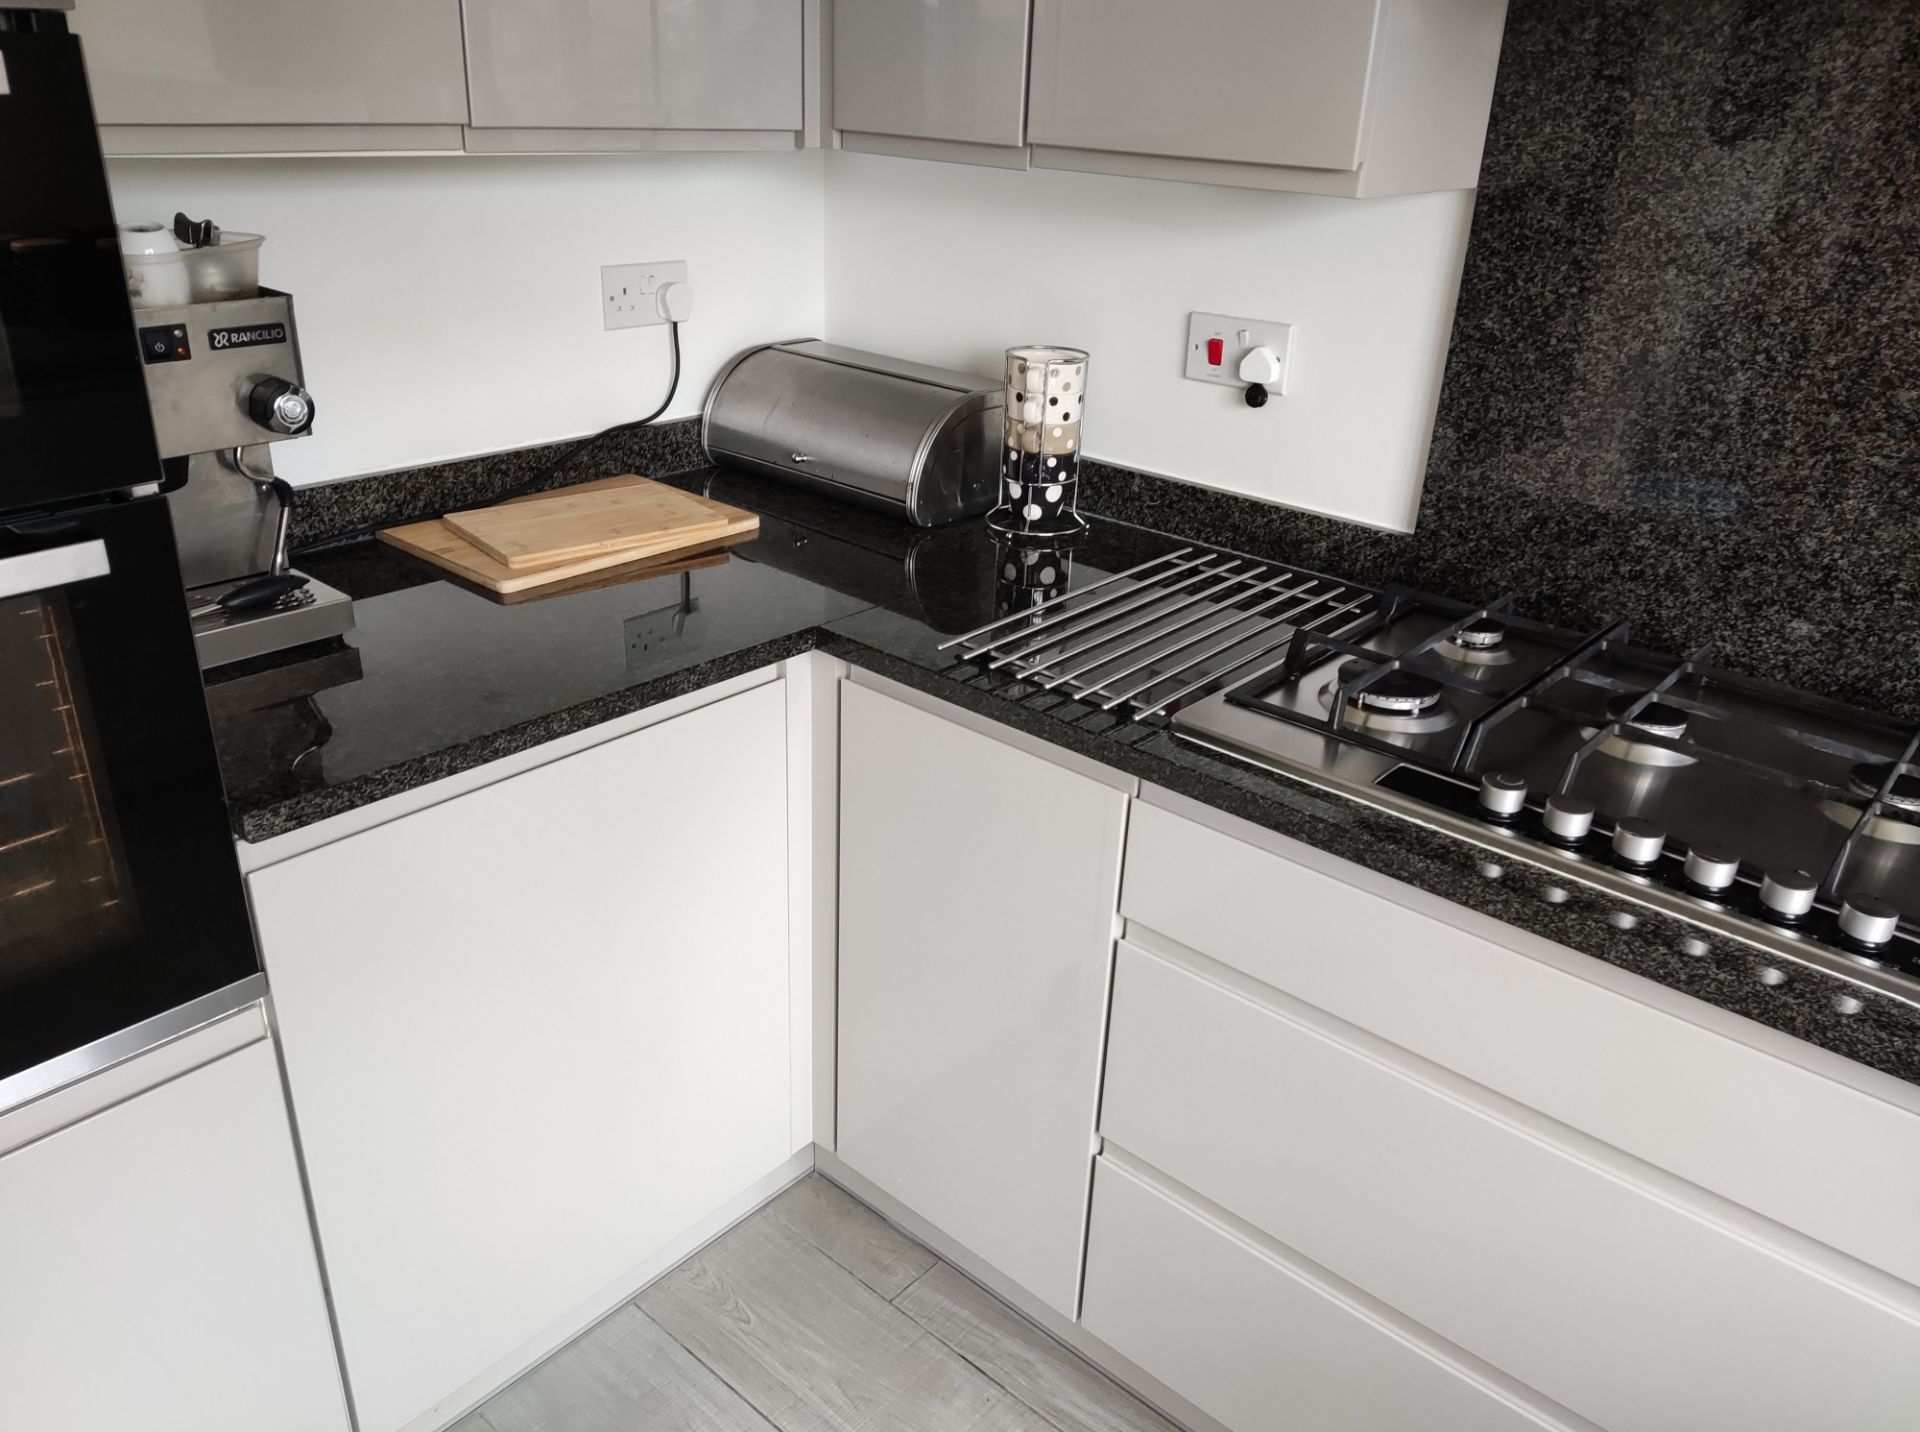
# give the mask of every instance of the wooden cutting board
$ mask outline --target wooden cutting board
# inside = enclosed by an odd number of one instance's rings
[[[515,570],[545,568],[616,552],[636,557],[675,548],[700,535],[717,535],[726,522],[703,500],[682,490],[643,478],[617,487],[570,488],[481,509],[446,514],[442,519],[450,529],[484,552]]]
[[[597,572],[625,580],[609,569],[635,565],[635,576],[647,575],[637,568],[666,554],[617,550],[537,569],[515,569],[469,542],[439,518],[380,531],[379,539],[490,592],[504,595],[565,582]],[[716,547],[744,540],[758,531],[759,519],[752,513],[691,494],[684,494],[722,520],[718,529],[690,537],[683,533],[684,550]],[[649,478],[622,474],[564,490],[570,493],[617,489],[643,483],[654,486]],[[503,506],[531,502],[548,494],[513,499]]]

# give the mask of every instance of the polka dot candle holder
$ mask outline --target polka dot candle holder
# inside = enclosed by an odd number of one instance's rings
[[[1008,349],[1006,355],[1005,436],[998,505],[988,514],[987,523],[995,531],[1014,537],[1053,538],[1075,535],[1088,529],[1076,510],[1081,431],[1088,357],[1084,351],[1060,347],[1028,346]]]

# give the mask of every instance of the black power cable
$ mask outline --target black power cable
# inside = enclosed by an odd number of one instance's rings
[[[681,372],[681,355],[677,319],[668,321],[671,360],[670,377],[666,393],[660,404],[647,416],[613,425],[572,442],[533,476],[493,499],[498,502],[525,495],[541,487],[592,446],[616,434],[650,426],[663,415],[676,395]],[[343,533],[301,546],[300,554],[340,547],[364,540],[378,529],[375,525]]]
[[[539,472],[514,488],[493,500],[499,502],[524,495],[540,487],[589,448],[615,434],[637,430],[649,426],[662,416],[676,396],[681,367],[681,355],[677,320],[668,320],[671,358],[670,378],[665,396],[653,412],[644,417],[613,425],[573,442]]]

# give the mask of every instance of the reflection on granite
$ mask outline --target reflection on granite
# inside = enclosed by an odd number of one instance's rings
[[[930,535],[760,478],[701,469],[667,479],[762,513],[761,539],[731,550],[722,566],[509,606],[462,588],[403,554],[368,541],[310,555],[308,566],[355,598],[359,625],[344,648],[358,656],[359,674],[310,695],[325,740],[287,759],[305,725],[269,740],[222,739],[237,833],[258,841],[816,648],[1103,763],[1905,1079],[1920,1083],[1920,1010],[1805,969],[1770,987],[1757,979],[1766,959],[1756,950],[1645,909],[1627,930],[1610,921],[1619,903],[1560,878],[1570,897],[1547,898],[1557,878],[1508,856],[1499,879],[1486,876],[1487,855],[1469,843],[1341,797],[1189,746],[1165,733],[954,660],[940,646],[954,634],[993,620],[1011,592],[997,583],[1008,553],[975,521]],[[1099,520],[1070,554],[1072,581],[1083,585],[1186,543],[1129,525]],[[209,702],[243,711],[300,687],[301,673],[275,670],[315,658],[296,654],[214,672]],[[1849,1016],[1832,1004],[1843,988],[1858,994],[1863,1007]]]
[[[1081,508],[1363,581],[1396,582],[1470,601],[1513,592],[1532,614],[1573,627],[1630,617],[1638,641],[1682,654],[1712,642],[1716,663],[1915,720],[1920,715],[1920,265],[1920,31],[1912,4],[1838,0],[1803,3],[1512,0],[1434,441],[1415,534],[1405,538],[1093,464],[1083,475]]]

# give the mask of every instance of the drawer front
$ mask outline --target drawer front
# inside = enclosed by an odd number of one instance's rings
[[[1387,1064],[1124,943],[1118,959],[1101,1131],[1108,1140],[1437,1334],[1612,1432],[1668,1432],[1675,1427],[1740,1427],[1742,1432],[1907,1429],[1920,1402],[1920,1322],[1705,1219]]]
[[[1128,918],[1626,1151],[1915,1284],[1920,1279],[1920,1119],[1912,1113],[1414,910],[1155,807],[1138,802],[1130,826],[1121,909]]]
[[[1538,1419],[1415,1346],[1358,1307],[1342,1301],[1104,1158],[1096,1166],[1082,1323],[1088,1330],[1235,1432],[1263,1432],[1278,1425],[1358,1432],[1522,1432],[1565,1424]]]

